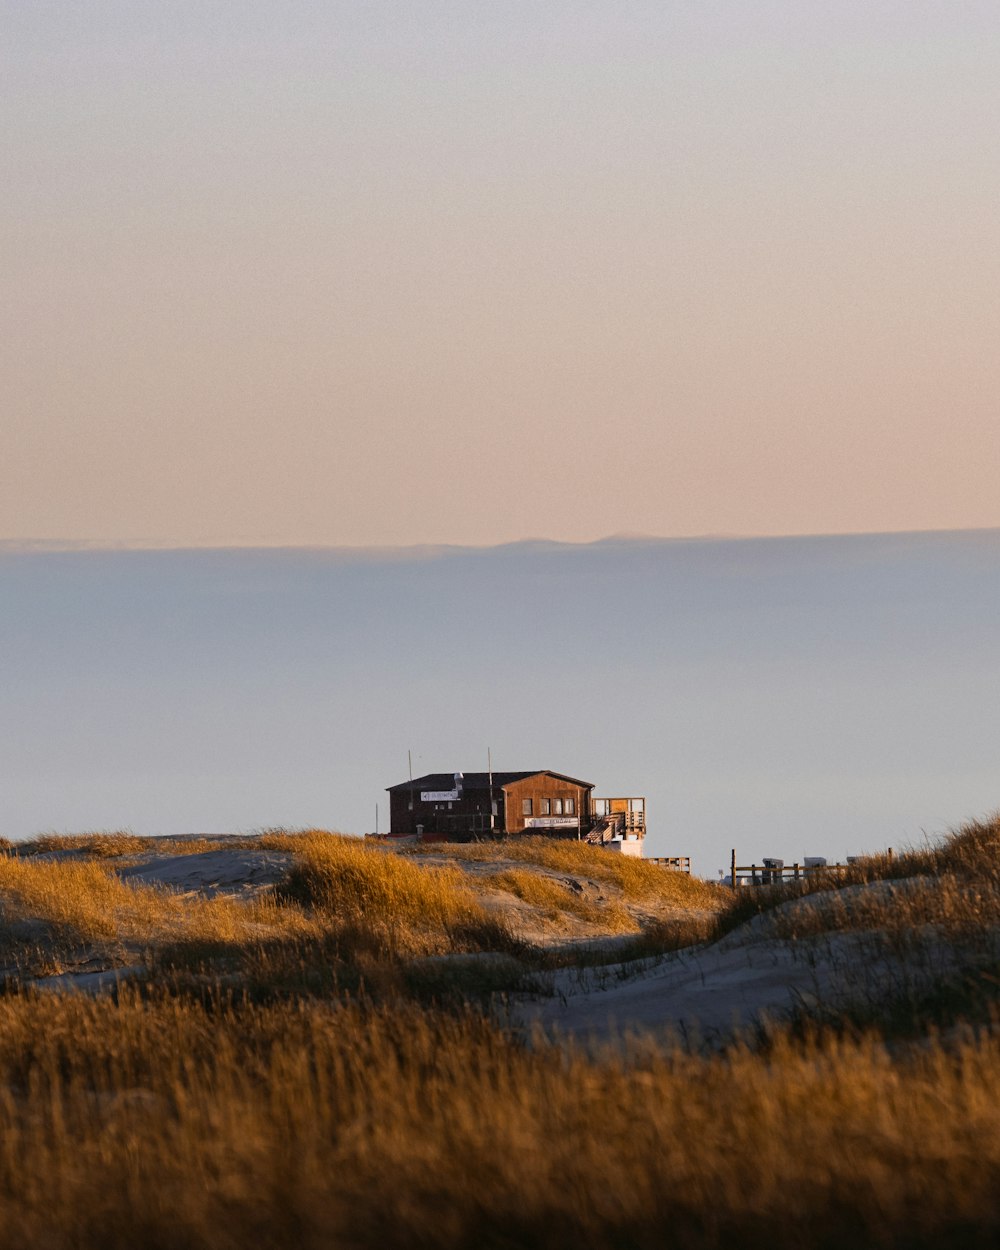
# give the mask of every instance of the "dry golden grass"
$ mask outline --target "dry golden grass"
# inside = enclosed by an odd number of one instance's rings
[[[513,868],[474,879],[476,887],[484,891],[502,890],[534,906],[550,919],[557,919],[566,913],[609,932],[635,932],[639,924],[619,902],[606,899],[599,901],[574,892],[569,886],[551,877],[523,868]]]
[[[1000,926],[1000,882],[968,880],[948,871],[938,876],[879,882],[856,888],[845,888],[818,895],[810,895],[800,903],[784,907],[773,918],[768,931],[779,937],[795,939],[833,932],[876,931],[887,936],[913,936],[929,925],[947,939],[955,941],[978,937]]]
[[[690,908],[719,908],[726,900],[718,887],[686,874],[672,871],[649,861],[625,856],[579,841],[530,836],[463,845],[433,844],[425,848],[417,848],[417,854],[430,852],[450,854],[459,862],[465,860],[482,862],[508,860],[607,883],[615,887],[625,899],[634,901],[649,900]]]
[[[289,899],[311,909],[323,922],[352,932],[352,942],[361,929],[380,941],[387,955],[426,954],[473,949],[510,949],[516,942],[503,920],[490,916],[475,897],[463,872],[453,867],[419,866],[406,858],[351,837],[313,831],[295,838],[296,859],[278,893],[279,899]]]
[[[141,854],[183,856],[227,850],[246,850],[261,846],[260,839],[250,836],[238,838],[232,837],[215,837],[206,835],[192,838],[173,838],[168,836],[145,839]]]
[[[216,851],[265,850],[292,852],[300,848],[309,837],[328,831],[270,829],[258,834],[214,837],[210,835],[195,837],[176,838],[167,836],[147,839],[144,848],[145,853],[180,855],[198,854]],[[334,833],[327,836],[342,836]]]
[[[522,849],[556,867],[539,866],[531,858],[497,873],[464,872],[461,859],[442,867],[359,840],[315,830],[299,832],[273,831],[257,838],[143,842],[142,853],[186,855],[247,848],[291,853],[292,866],[278,887],[251,900],[174,893],[163,887],[125,883],[115,874],[126,858],[11,856],[0,871],[0,908],[12,926],[0,946],[0,966],[26,977],[141,963],[155,979],[196,978],[202,985],[218,977],[263,996],[365,989],[376,996],[454,997],[459,992],[479,998],[514,989],[546,956],[530,953],[517,931],[536,941],[541,935],[529,909],[558,926],[586,924],[592,937],[648,930],[642,953],[675,948],[682,940],[674,925],[669,934],[627,909],[617,884],[619,868],[607,853],[534,843]],[[521,962],[493,965],[489,973],[412,970],[413,959],[484,951],[515,954]],[[665,894],[673,907],[677,887],[701,902],[697,884],[647,865],[658,895],[642,895],[652,905]],[[550,874],[568,866],[589,871],[579,889],[569,872],[564,882]],[[529,911],[497,903],[509,893],[528,905]],[[72,850],[87,849],[91,840],[73,840]]]
[[[983,821],[975,820],[967,823],[944,840],[939,847],[932,851],[934,869],[939,872],[950,871],[968,879],[987,880],[1000,883],[1000,811]],[[914,857],[927,854],[915,851]]]
[[[777,936],[796,938],[827,932],[869,929],[897,935],[920,926],[935,925],[950,937],[968,936],[1000,925],[1000,813],[984,821],[973,821],[946,835],[938,845],[894,856],[876,855],[865,857],[843,872],[817,873],[801,881],[774,887],[726,891],[719,917],[719,933],[727,932],[757,915],[782,910],[769,924]],[[814,899],[814,906],[795,903],[799,900]]]
[[[56,852],[82,851],[96,858],[111,858],[137,855],[148,849],[150,840],[128,832],[100,832],[72,835],[40,835],[30,840],[15,844],[17,853],[22,856]]]
[[[311,933],[313,926],[298,907],[280,907],[268,896],[246,901],[225,897],[183,897],[154,886],[124,883],[102,862],[89,860],[64,862],[0,857],[0,922],[3,930],[0,957],[8,967],[20,968],[28,976],[63,971],[83,951],[108,967],[146,957],[159,948],[186,948],[189,952],[220,945],[237,947],[272,938],[291,940]]]
[[[278,829],[242,836],[141,836],[126,832],[101,832],[77,834],[46,834],[17,842],[0,838],[0,851],[7,850],[25,858],[44,853],[79,852],[94,858],[117,858],[147,855],[191,855],[223,850],[269,850],[294,851],[313,831],[291,831]]]
[[[501,917],[489,915],[469,889],[465,875],[455,868],[425,869],[354,839],[313,831],[299,834],[273,833],[247,843],[254,848],[294,852],[294,865],[281,887],[249,899],[176,893],[164,887],[122,881],[106,857],[57,859],[15,856],[0,857],[0,970],[26,977],[142,962],[158,978],[194,975],[203,982],[217,976],[260,993],[330,993],[340,986],[385,994],[402,993],[401,962],[417,956],[486,950],[516,951],[520,946]],[[181,843],[178,852],[192,855],[218,847]],[[242,850],[243,842],[226,841],[224,849]],[[170,855],[176,849],[168,844],[155,849]]]
[[[608,1246],[709,1248],[906,1246],[915,1250],[995,1246],[1000,1235],[1000,1050],[990,1038],[892,1053],[875,1039],[774,1040],[764,1056],[740,1049],[710,1059],[641,1045],[630,1060],[590,1058],[538,1041],[526,1048],[478,1018],[401,1008],[373,1011],[354,1006],[202,1007],[184,999],[142,1001],[125,994],[118,1003],[70,997],[0,999],[0,1212],[5,1250],[52,1250],[283,1247],[547,1247],[600,1250]]]
[[[317,832],[301,838],[296,845],[298,859],[285,883],[286,894],[349,919],[370,918],[391,919],[403,924],[439,928],[482,918],[482,911],[467,888],[463,875],[457,869],[441,868],[420,869],[407,860],[379,848],[373,848],[355,838]]]
[[[637,1038],[629,1054],[597,1056],[510,1034],[472,1010],[425,1009],[409,1001],[403,954],[490,949],[488,921],[472,889],[497,885],[559,912],[604,904],[575,895],[551,872],[607,883],[609,897],[688,899],[688,910],[633,939],[669,948],[722,931],[726,895],[649,864],[652,888],[606,851],[522,844],[519,865],[477,876],[461,872],[462,854],[494,859],[491,847],[466,848],[443,870],[351,839],[313,833],[268,835],[298,859],[280,900],[194,899],[121,883],[105,862],[0,858],[0,893],[5,921],[32,918],[95,942],[158,943],[170,996],[150,985],[105,999],[9,992],[0,996],[0,1242],[6,1250],[133,1250],[357,1247],[538,1248],[683,1247],[687,1250],[894,1247],[925,1250],[1000,1244],[1000,1043],[994,1018],[978,1037],[966,1029],[889,1047],[873,1035],[773,1033],[758,1050],[739,1045],[708,1056]],[[960,831],[912,883],[815,896],[840,928],[882,922],[964,935],[998,928],[997,822]],[[211,976],[184,982],[171,943],[238,954],[240,976],[215,989]],[[350,1002],[337,990],[361,990]]]

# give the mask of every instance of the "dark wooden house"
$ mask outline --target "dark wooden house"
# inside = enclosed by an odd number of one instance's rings
[[[387,788],[390,799],[390,837],[414,837],[430,840],[466,841],[475,839],[533,833],[609,843],[613,840],[643,839],[645,832],[645,799],[594,799],[594,784],[551,770],[531,770],[514,772],[432,773]]]

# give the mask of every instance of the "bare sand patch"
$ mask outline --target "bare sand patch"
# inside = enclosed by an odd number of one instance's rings
[[[287,872],[293,860],[291,852],[246,849],[242,847],[236,849],[220,849],[190,854],[163,854],[149,853],[117,870],[122,880],[163,886],[182,894],[200,894],[210,898],[220,894],[252,896],[276,884]]]

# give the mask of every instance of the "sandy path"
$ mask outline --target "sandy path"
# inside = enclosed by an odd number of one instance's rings
[[[897,978],[913,973],[898,956],[885,949],[878,935],[866,932],[829,934],[815,940],[791,941],[755,939],[744,927],[714,945],[696,947],[665,956],[653,966],[621,964],[587,971],[563,969],[552,978],[553,997],[523,1001],[512,1010],[513,1023],[594,1046],[617,1042],[631,1033],[642,1031],[663,1037],[673,1034],[709,1042],[722,1040],[767,1019],[780,1019],[798,1006],[820,1002],[833,1006],[855,999],[860,989],[892,985]]]

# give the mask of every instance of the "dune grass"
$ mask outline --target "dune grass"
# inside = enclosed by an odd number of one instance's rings
[[[937,845],[911,850],[895,856],[877,855],[862,857],[844,871],[815,873],[798,881],[762,888],[727,891],[718,919],[719,937],[758,916],[780,910],[788,914],[777,922],[776,934],[792,939],[819,933],[874,928],[896,933],[924,924],[942,924],[958,935],[1000,922],[1000,812],[985,820],[969,822],[944,836]],[[796,900],[816,898],[816,907],[794,906]]]
[[[44,834],[22,842],[10,843],[8,849],[22,857],[59,852],[80,851],[93,858],[115,858],[138,855],[148,848],[150,840],[126,831],[114,831],[64,835]]]
[[[987,1247],[1000,1241],[1000,1043],[996,1010],[1000,966],[964,960],[979,934],[998,930],[1000,820],[966,827],[917,862],[910,881],[861,865],[871,886],[797,893],[760,891],[756,906],[777,928],[814,903],[822,934],[884,923],[890,932],[945,934],[945,948],[961,957],[947,1005],[910,994],[908,1020],[916,1045],[859,1029],[849,1012],[819,1030],[805,1018],[708,1054],[647,1036],[614,1053],[595,1053],[510,1031],[470,1004],[491,975],[505,988],[510,934],[484,909],[460,855],[444,867],[325,833],[273,834],[273,849],[294,850],[295,862],[276,896],[253,902],[195,899],[119,881],[112,856],[66,861],[0,856],[0,896],[5,930],[40,922],[78,943],[152,945],[148,981],[101,998],[31,992],[9,982],[0,996],[0,1225],[4,1250],[87,1250],[346,1246],[478,1248],[722,1248]],[[749,903],[648,864],[655,877],[620,886],[622,861],[598,849],[520,844],[515,864],[478,879],[562,913],[606,906],[550,874],[606,883],[608,899],[657,899],[663,879],[695,902],[629,939],[634,958],[719,935]],[[891,1024],[885,1006],[873,1001],[868,1020]],[[983,1022],[977,1031],[958,1023],[963,1014]]]
[[[92,842],[72,839],[72,858],[36,854],[0,856],[0,970],[16,979],[141,964],[152,978],[178,986],[209,985],[221,978],[228,985],[261,997],[364,991],[382,997],[406,994],[405,961],[420,957],[484,951],[521,952],[523,948],[501,916],[487,913],[470,889],[463,873],[455,868],[424,868],[360,841],[319,831],[295,833],[273,831],[249,843],[253,848],[294,852],[293,865],[281,887],[249,898],[179,894],[164,887],[121,880],[115,869],[128,860],[100,843],[93,857],[86,853]],[[159,853],[195,854],[219,848],[183,842],[179,847],[157,845]],[[225,842],[229,850],[243,850],[243,842]],[[437,989],[449,989],[438,977]]]
[[[445,853],[460,863],[464,860],[484,862],[505,860],[602,882],[614,887],[625,900],[636,901],[652,899],[685,907],[718,907],[723,900],[718,887],[685,873],[675,872],[647,860],[626,856],[575,840],[528,836],[470,844],[431,844],[424,848],[414,848],[414,854]]]
[[[0,868],[0,907],[9,924],[0,948],[0,962],[9,974],[28,977],[141,964],[153,980],[189,989],[219,981],[259,999],[363,992],[380,1000],[397,997],[455,1001],[461,994],[481,1002],[514,989],[549,959],[517,937],[515,924],[524,918],[501,902],[511,894],[557,924],[569,918],[604,934],[635,933],[639,927],[611,885],[604,896],[576,888],[527,862],[487,875],[464,872],[460,861],[442,866],[397,854],[364,841],[316,830],[293,832],[274,830],[252,839],[142,842],[141,854],[194,854],[250,848],[290,853],[291,867],[278,887],[251,900],[178,894],[164,887],[122,881],[116,873],[134,848],[80,837],[46,840],[41,847],[72,852],[67,858],[32,853],[7,857]],[[417,965],[412,961],[488,952],[513,957],[497,964]]]
[[[970,880],[949,871],[936,876],[923,876],[897,881],[876,882],[864,887],[844,888],[821,895],[810,895],[800,903],[790,903],[775,914],[767,929],[774,936],[793,940],[832,932],[875,931],[898,940],[916,936],[928,925],[950,941],[970,942],[1000,927],[1000,883],[989,880]]]
[[[526,1047],[475,1015],[345,1004],[254,1007],[125,994],[119,1000],[20,996],[0,998],[0,1209],[6,1250],[213,1247],[446,1247],[686,1248],[907,1246],[914,1250],[993,1246],[1000,1235],[1000,1050],[989,1037],[932,1044],[899,1055],[872,1038],[772,1038],[765,1055],[738,1047],[709,1059],[644,1042],[628,1058],[590,1057],[539,1040]]]
[[[380,943],[387,954],[410,955],[476,950],[509,950],[519,945],[503,919],[489,914],[474,895],[464,874],[453,867],[419,866],[408,859],[353,838],[315,831],[299,836],[295,842],[296,860],[277,893],[279,900],[289,900],[311,909],[324,922],[356,935],[363,934],[377,947]]]
[[[475,879],[475,886],[484,891],[502,890],[538,909],[547,918],[557,920],[567,914],[609,932],[633,932],[639,929],[638,921],[615,899],[598,900],[577,892],[563,882],[524,868],[512,868]]]
[[[268,896],[245,901],[227,897],[184,897],[154,886],[124,882],[101,860],[60,861],[0,857],[0,957],[5,965],[24,975],[52,974],[74,966],[82,957],[108,967],[144,959],[159,948],[185,949],[190,953],[226,946],[238,947],[277,935],[286,940],[309,933],[310,923],[300,908],[280,907]]]
[[[407,860],[379,848],[372,848],[357,839],[316,831],[300,838],[296,844],[297,859],[283,886],[283,895],[348,919],[379,917],[414,926],[443,928],[482,918],[483,913],[466,887],[462,873],[452,868],[420,869]]]
[[[263,850],[294,851],[313,831],[277,828],[244,835],[156,836],[135,835],[129,831],[97,832],[73,834],[43,834],[17,841],[0,837],[0,851],[26,859],[37,855],[55,855],[75,853],[81,858],[134,858],[146,855],[191,855],[223,850]]]
[[[230,898],[180,897],[162,888],[122,883],[112,869],[150,843],[126,833],[35,840],[34,853],[0,855],[0,897],[9,932],[0,949],[8,966],[35,967],[60,964],[89,946],[100,948],[112,964],[143,953],[163,976],[170,966],[246,975],[253,983],[317,984],[311,966],[334,959],[336,977],[319,979],[324,986],[400,985],[388,968],[410,958],[482,951],[527,952],[513,935],[519,914],[497,905],[497,895],[510,894],[553,923],[567,917],[608,935],[636,933],[632,946],[607,952],[608,958],[647,957],[723,936],[755,916],[771,913],[766,932],[776,940],[794,940],[847,931],[878,931],[880,943],[913,950],[931,934],[985,961],[1000,954],[1000,818],[966,825],[939,846],[897,857],[863,860],[847,874],[819,875],[785,887],[730,892],[670,870],[571,841],[535,837],[433,849],[447,857],[445,866],[328,832],[271,830],[255,838],[181,843],[157,840],[156,851],[185,854],[250,847],[291,853],[292,867],[279,889],[250,903]],[[80,852],[80,858],[38,858],[41,849]],[[468,871],[477,862],[491,871]]]
[[[38,918],[85,941],[109,938],[143,938],[174,921],[180,913],[179,900],[162,891],[126,885],[111,871],[93,861],[67,862],[35,861],[9,857],[0,862],[0,890],[6,915],[19,919]],[[224,908],[199,908],[200,913],[215,916],[226,914]]]

